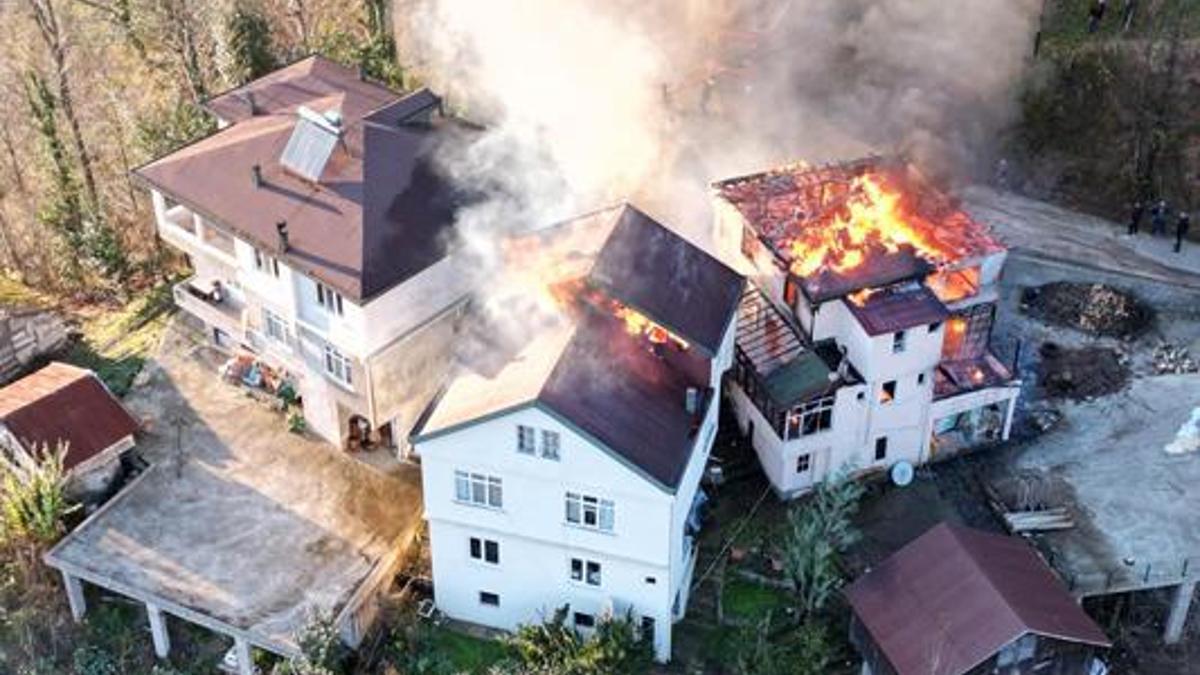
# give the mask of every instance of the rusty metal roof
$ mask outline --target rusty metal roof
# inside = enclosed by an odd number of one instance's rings
[[[44,444],[52,448],[61,440],[70,445],[64,464],[69,469],[85,461],[138,430],[138,423],[92,372],[59,362],[53,362],[45,367],[0,389],[0,420],[27,449],[40,449]]]
[[[846,305],[867,333],[872,336],[945,321],[949,316],[949,312],[940,300],[926,287],[918,285],[911,287],[895,287],[876,290],[868,295],[860,304],[852,298],[847,301]]]
[[[1112,646],[1105,634],[1080,607],[1030,545],[1020,539],[979,531],[941,522],[853,583],[845,592],[852,609],[897,675],[963,675],[1013,641],[1029,633],[1057,640],[1106,647]]]
[[[744,278],[712,256],[633,206],[626,204],[621,208],[616,225],[597,258],[588,280],[614,299],[636,310],[706,351],[711,356],[717,353],[740,299]]]
[[[358,78],[354,71],[320,57],[311,57],[211,100],[207,106],[232,125],[135,170],[139,178],[212,222],[264,250],[281,255],[289,264],[323,281],[353,300],[367,300],[427,268],[444,256],[457,209],[471,198],[438,170],[433,156],[438,145],[467,137],[475,130],[450,118],[435,115],[441,101],[426,89],[404,96]],[[284,167],[281,158],[296,125],[301,105],[321,114],[338,111],[343,133],[316,181],[305,179]],[[286,220],[289,238],[287,252],[281,252],[276,224]],[[262,185],[257,187],[251,175],[254,166],[260,166]]]

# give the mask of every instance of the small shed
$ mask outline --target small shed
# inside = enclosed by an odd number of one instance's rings
[[[1022,540],[941,522],[856,581],[845,591],[853,612],[851,640],[864,659],[864,675],[974,675],[986,673],[1057,675],[1087,675],[1104,670],[1095,661],[1095,650],[1112,646],[1105,634],[1068,593],[1062,583],[1031,546]]]
[[[85,501],[91,496],[106,492],[118,472],[120,454],[134,446],[134,436],[139,427],[138,423],[93,372],[60,362],[53,362],[43,368],[0,389],[0,443],[8,447],[20,446],[33,453],[47,447],[52,449],[63,441],[69,446],[63,464],[70,479],[68,490],[72,497]]]

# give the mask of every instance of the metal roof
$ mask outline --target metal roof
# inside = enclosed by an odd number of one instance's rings
[[[80,464],[136,432],[140,425],[92,372],[59,362],[53,362],[45,367],[0,389],[0,420],[23,446],[30,450],[40,450],[44,445],[52,449],[61,441],[69,444],[64,462],[65,468],[69,469]]]
[[[855,614],[897,675],[964,675],[1018,638],[1030,633],[1053,639],[1104,647],[1112,645],[1101,629],[1088,617],[1030,545],[1019,539],[941,522],[853,583],[845,592]]]
[[[749,285],[742,295],[738,311],[738,330],[736,342],[739,351],[751,364],[771,400],[779,406],[784,407],[835,387],[840,381],[834,374],[836,366],[814,345],[810,344],[757,287]]]
[[[944,321],[950,316],[949,311],[937,297],[925,286],[915,285],[877,289],[870,293],[861,303],[853,298],[848,299],[845,303],[868,335],[874,336]]]

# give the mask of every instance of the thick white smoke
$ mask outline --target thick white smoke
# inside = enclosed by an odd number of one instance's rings
[[[1012,119],[1019,80],[1031,48],[1041,0],[395,0],[394,17],[404,62],[456,109],[490,129],[472,144],[448,146],[441,159],[446,171],[469,185],[483,188],[490,198],[460,214],[459,231],[479,257],[481,269],[497,268],[498,237],[507,232],[541,226],[624,199],[635,202],[693,240],[706,243],[711,227],[708,185],[714,181],[801,159],[817,162],[854,158],[869,153],[903,153],[937,176],[965,176],[990,162],[990,147],[998,131]],[[492,294],[504,306],[520,291]]]

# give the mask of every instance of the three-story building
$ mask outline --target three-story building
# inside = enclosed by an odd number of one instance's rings
[[[178,306],[202,321],[215,345],[252,354],[295,381],[308,427],[335,444],[354,440],[398,448],[448,372],[452,339],[471,284],[449,242],[454,215],[463,198],[437,171],[431,154],[439,136],[460,125],[442,114],[440,100],[425,90],[402,96],[322,57],[314,55],[208,101],[206,107],[219,121],[218,132],[137,169],[134,174],[151,189],[158,232],[164,241],[186,254],[195,274],[174,289]]]

